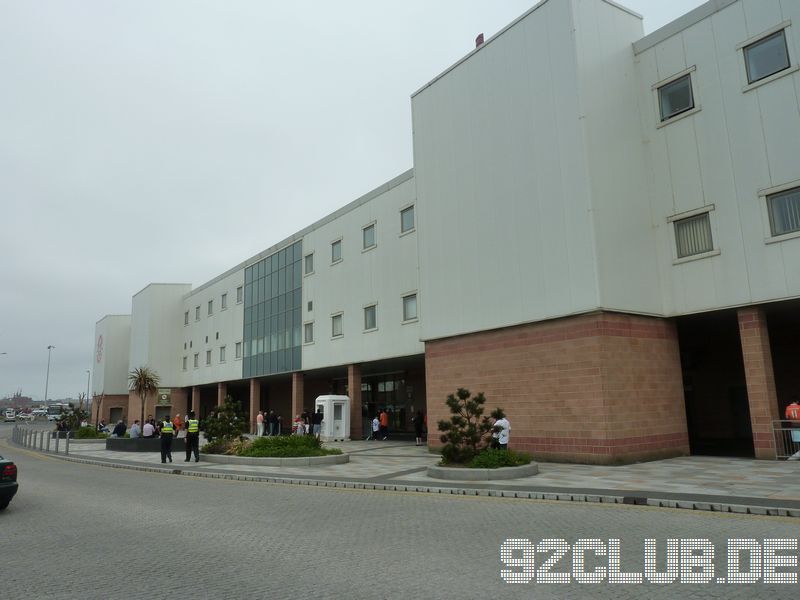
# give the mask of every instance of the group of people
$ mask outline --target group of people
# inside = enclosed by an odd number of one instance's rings
[[[307,410],[302,413],[297,415],[293,421],[292,431],[293,435],[307,435],[312,434],[319,439],[321,433],[322,423],[324,419],[322,408],[318,407],[316,412],[312,413]]]
[[[264,436],[268,436],[281,435],[282,425],[282,418],[280,415],[276,415],[274,411],[259,411],[259,412],[256,418],[257,426],[256,432],[259,437]]]
[[[389,431],[390,417],[389,412],[385,409],[381,409],[378,414],[373,417],[371,424],[371,434],[365,439],[370,440],[389,440]],[[414,426],[415,436],[417,446],[423,445],[423,432],[427,423],[427,418],[419,409],[412,418],[412,422]]]
[[[144,438],[161,438],[161,463],[172,462],[172,442],[174,438],[179,437],[181,432],[185,432],[186,462],[190,462],[192,455],[199,463],[199,421],[195,416],[194,411],[190,411],[183,419],[179,414],[173,418],[167,417],[158,421],[150,414],[142,426],[139,419],[135,419],[128,434],[131,439]],[[111,437],[120,438],[125,437],[126,429],[125,421],[119,420],[111,433]],[[98,432],[110,432],[105,422],[102,418],[97,425]]]

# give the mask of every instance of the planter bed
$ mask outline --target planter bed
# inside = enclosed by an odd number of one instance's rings
[[[160,438],[106,438],[106,450],[129,452],[160,452],[161,446],[161,442]],[[185,438],[173,439],[171,450],[173,452],[185,452]],[[80,442],[81,440],[70,440]]]
[[[212,463],[257,466],[279,466],[283,467],[292,466],[318,466],[349,463],[350,458],[348,454],[322,456],[314,457],[242,457],[230,455],[206,453],[202,455],[202,461]]]
[[[503,480],[514,479],[532,476],[538,474],[538,467],[537,463],[533,462],[526,465],[511,467],[504,467],[493,469],[470,468],[462,467],[428,466],[427,473],[429,477],[446,480],[476,481]]]

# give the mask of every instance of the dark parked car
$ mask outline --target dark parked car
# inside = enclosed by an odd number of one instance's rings
[[[17,467],[12,461],[7,460],[0,456],[0,511],[6,508],[17,491],[18,487],[17,478]]]

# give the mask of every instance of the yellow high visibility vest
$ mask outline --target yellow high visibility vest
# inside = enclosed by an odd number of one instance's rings
[[[162,424],[161,433],[164,434],[173,434],[174,429],[172,423],[168,421],[164,421]]]
[[[199,421],[195,419],[189,419],[188,422],[188,433],[198,433],[199,431]]]

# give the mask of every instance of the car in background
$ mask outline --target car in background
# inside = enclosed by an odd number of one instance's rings
[[[4,410],[4,422],[14,422],[16,414],[14,409],[13,408],[9,408]]]
[[[35,416],[31,413],[30,413],[21,412],[16,415],[16,419],[18,420],[27,421],[33,421]]]
[[[5,509],[18,490],[17,473],[17,468],[13,461],[5,459],[0,455],[0,510]]]

